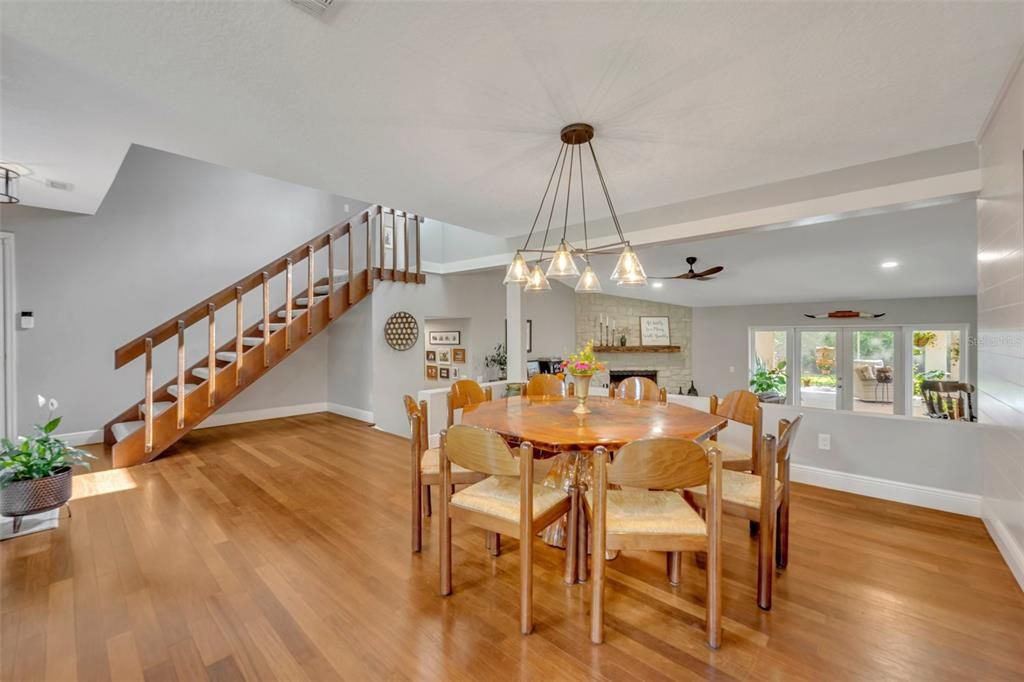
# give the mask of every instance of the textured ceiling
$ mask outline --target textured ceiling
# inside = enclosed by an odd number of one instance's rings
[[[528,227],[557,149],[557,132],[567,121],[588,120],[598,128],[597,147],[620,213],[857,164],[974,139],[1024,39],[1024,3],[343,3],[323,22],[283,2],[3,2],[2,156],[35,170],[22,189],[27,202],[85,212],[95,211],[131,142],[414,211],[443,221],[497,234],[519,234]],[[74,192],[56,192],[40,184],[46,177],[75,183]]]

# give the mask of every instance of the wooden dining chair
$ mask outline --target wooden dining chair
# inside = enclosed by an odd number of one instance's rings
[[[609,389],[609,398],[657,401],[667,404],[667,389],[658,387],[657,383],[644,377],[629,377],[618,383],[617,387]]]
[[[788,563],[790,495],[790,448],[802,418],[802,414],[791,422],[785,419],[780,420],[778,439],[770,434],[763,436],[761,470],[759,475],[727,470],[722,473],[721,505],[723,513],[759,523],[758,542],[757,601],[760,608],[770,611],[772,600],[772,587],[775,567],[785,569]],[[685,496],[700,509],[708,509],[707,493],[703,485],[685,489]]]
[[[537,374],[530,378],[525,388],[524,395],[530,397],[572,397],[574,394],[574,385],[569,383],[567,387],[566,382],[551,374]]]
[[[722,443],[716,445],[722,451],[723,468],[732,470],[750,472],[757,471],[757,451],[761,441],[763,413],[760,401],[754,393],[743,389],[729,392],[721,402],[715,394],[710,395],[710,413],[751,427],[751,445],[749,449]],[[717,441],[717,433],[710,438]]]
[[[447,424],[450,428],[455,422],[455,411],[470,405],[492,400],[492,391],[491,387],[482,388],[477,382],[470,379],[461,379],[451,385],[448,396],[448,413]]]
[[[567,513],[570,507],[570,496],[561,490],[533,483],[533,446],[523,442],[518,449],[518,461],[501,436],[494,431],[466,425],[456,425],[441,434],[441,502],[439,530],[440,562],[440,591],[443,597],[452,593],[452,554],[451,523],[457,520],[486,530],[491,533],[518,536],[520,545],[520,632],[527,635],[532,631],[533,543],[536,534]],[[451,494],[452,468],[457,465],[487,477],[483,480]]]
[[[941,380],[929,380],[921,382],[921,392],[923,401],[926,407],[928,417],[935,419],[977,421],[977,417],[974,411],[973,398],[975,387],[971,384],[961,382]]]
[[[594,453],[594,486],[585,496],[585,508],[592,531],[592,584],[591,639],[595,644],[603,642],[605,550],[647,550],[668,552],[671,580],[678,585],[681,552],[706,552],[706,640],[711,648],[719,648],[721,640],[721,520],[720,494],[722,474],[720,454],[714,447],[705,448],[696,441],[672,438],[658,438],[635,441],[622,447],[609,465],[607,449],[599,446]],[[698,485],[707,487],[710,505],[703,519],[686,501],[679,490]],[[609,489],[609,485],[618,485],[624,489]]]
[[[410,426],[412,489],[412,552],[420,552],[422,548],[422,529],[423,517],[431,515],[431,486],[440,485],[439,448],[429,448],[427,401],[421,401],[418,405],[411,396],[405,395],[403,399]],[[485,476],[458,466],[452,466],[452,485],[470,484],[483,480]]]

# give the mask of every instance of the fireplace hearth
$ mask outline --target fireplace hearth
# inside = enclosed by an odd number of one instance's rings
[[[640,377],[649,379],[657,383],[658,377],[658,370],[609,370],[609,379],[612,390],[622,381],[630,377]]]

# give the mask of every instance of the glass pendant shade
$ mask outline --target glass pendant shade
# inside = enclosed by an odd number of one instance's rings
[[[579,272],[575,263],[570,249],[566,241],[562,240],[560,244],[554,253],[550,264],[547,271],[547,277],[556,278],[566,278],[579,276]]]
[[[639,260],[634,250],[627,244],[619,258],[615,268],[611,276],[611,280],[615,282],[617,286],[646,286],[647,282],[647,277]]]
[[[517,252],[507,271],[503,284],[516,283],[527,283],[530,272],[529,267],[521,252]]]
[[[536,264],[530,272],[524,291],[547,291],[552,288],[539,264]]]
[[[599,279],[588,262],[575,287],[575,292],[580,293],[601,293],[602,289]]]

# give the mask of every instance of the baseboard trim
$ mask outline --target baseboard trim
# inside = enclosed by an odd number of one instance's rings
[[[791,464],[791,480],[798,482],[841,491],[975,517],[981,517],[982,507],[981,496],[949,490],[825,469],[797,464]]]
[[[1000,518],[990,512],[987,505],[982,501],[982,519],[991,538],[1007,564],[1022,590],[1024,590],[1024,548],[1016,542],[1012,535]]]
[[[103,433],[102,429],[55,434],[56,437],[65,441],[70,445],[74,447],[78,447],[83,445],[94,444],[103,442]]]
[[[372,424],[374,423],[374,412],[335,403],[327,402],[327,411],[336,414]]]

